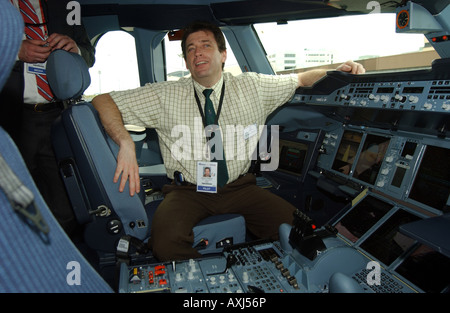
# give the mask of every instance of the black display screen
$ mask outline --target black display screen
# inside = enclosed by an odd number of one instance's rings
[[[448,207],[446,206],[450,193],[450,150],[444,148],[433,146],[427,146],[421,163],[410,193],[409,198],[441,211],[446,212]]]
[[[383,217],[393,206],[383,201],[372,196],[367,196],[353,207],[350,212],[345,215],[335,226],[341,235],[342,235],[354,243]]]
[[[301,175],[307,154],[309,146],[308,144],[297,142],[293,142],[280,140],[280,155],[278,169],[279,170],[290,173],[296,175]]]
[[[390,139],[386,137],[370,134],[368,134],[365,139],[364,144],[358,159],[353,173],[353,177],[373,185],[375,182],[377,177],[380,170],[381,164],[384,158],[387,149],[389,145]]]
[[[450,292],[450,258],[431,248],[425,245],[420,245],[414,252],[405,259],[395,271],[420,288],[425,292],[430,293]]]
[[[399,232],[399,226],[407,223],[414,222],[420,218],[404,210],[399,210],[390,217],[375,231],[360,245],[360,247],[370,253],[377,259],[387,265],[389,265],[407,250],[408,250],[415,241]]]
[[[353,131],[345,131],[343,135],[334,160],[332,167],[335,170],[341,172],[345,174],[349,174],[351,169],[361,142],[362,138],[362,133],[357,132]]]

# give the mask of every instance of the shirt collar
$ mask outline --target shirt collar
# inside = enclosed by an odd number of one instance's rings
[[[197,82],[198,81],[193,80],[194,88],[198,95],[201,95],[204,99],[203,91],[206,89],[213,89],[213,93],[212,94],[216,99],[220,99],[222,87],[224,81],[224,77],[222,73],[220,80],[219,78],[219,80],[216,84],[209,88],[203,86]]]

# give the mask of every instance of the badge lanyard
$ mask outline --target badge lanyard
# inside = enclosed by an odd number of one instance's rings
[[[221,112],[223,101],[225,90],[225,82],[223,82],[221,92],[218,109],[215,120],[214,125],[218,125],[218,120]],[[194,86],[194,93],[195,97],[198,107],[199,111],[201,115],[204,127],[206,128],[209,125],[206,125],[206,118],[204,113],[198,96]]]
[[[199,161],[197,164],[197,192],[217,193],[217,178],[218,162],[203,162]],[[208,125],[206,125],[206,118],[204,113],[198,96],[194,86],[194,93],[198,108],[202,118],[203,123],[205,130],[206,139],[207,143],[212,138],[206,134],[206,129]],[[213,125],[217,125],[219,117],[221,112],[225,90],[225,82],[223,82],[221,92],[218,108],[214,123]],[[210,167],[212,177],[203,177],[203,172],[198,170],[206,167],[204,166]],[[210,153],[209,148],[207,153]]]

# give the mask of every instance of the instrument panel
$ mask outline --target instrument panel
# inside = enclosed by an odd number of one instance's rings
[[[450,184],[449,169],[447,165],[450,160],[450,140],[410,133],[385,131],[378,129],[363,129],[359,127],[347,127],[326,133],[322,148],[324,153],[319,156],[317,164],[317,172],[311,174],[318,177],[322,175],[331,178],[342,179],[342,188],[354,194],[358,193],[363,186],[369,187],[401,200],[413,203],[435,213],[442,213],[448,210],[448,200],[450,193]],[[429,199],[430,194],[436,195],[434,200]]]
[[[341,72],[329,72],[327,76],[311,88],[305,87],[299,88],[292,103],[306,103],[314,105],[321,105],[365,108],[372,109],[418,111],[445,113],[450,113],[450,59],[438,59],[433,62],[431,69],[418,70],[405,72],[392,72],[380,74],[353,75]]]
[[[361,75],[353,75],[337,72],[330,72],[326,77],[311,88],[299,88],[294,98],[293,103],[311,106],[318,109],[327,108],[326,115],[337,120],[334,126],[326,130],[315,169],[308,172],[314,177],[334,181],[338,189],[355,197],[361,190],[367,187],[424,209],[434,214],[441,214],[450,211],[450,167],[450,144],[447,128],[450,123],[450,59],[435,60],[430,69],[405,72]],[[337,117],[342,111],[345,118]],[[358,117],[352,114],[357,111]]]

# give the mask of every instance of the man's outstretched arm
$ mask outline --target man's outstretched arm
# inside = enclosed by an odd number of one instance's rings
[[[119,191],[123,192],[127,180],[129,180],[129,185],[130,195],[132,196],[140,191],[140,185],[139,168],[136,156],[135,145],[124,125],[120,111],[118,109],[116,104],[109,94],[103,94],[96,97],[91,101],[93,105],[99,113],[100,119],[107,133],[119,147],[116,170],[114,176],[114,183],[118,183],[120,175],[122,175],[120,180]]]
[[[321,69],[312,70],[301,73],[298,74],[298,87],[311,86],[318,80],[326,75],[327,70]],[[353,74],[364,74],[365,70],[363,66],[359,63],[352,61],[347,61],[336,68],[336,70],[346,72]]]

